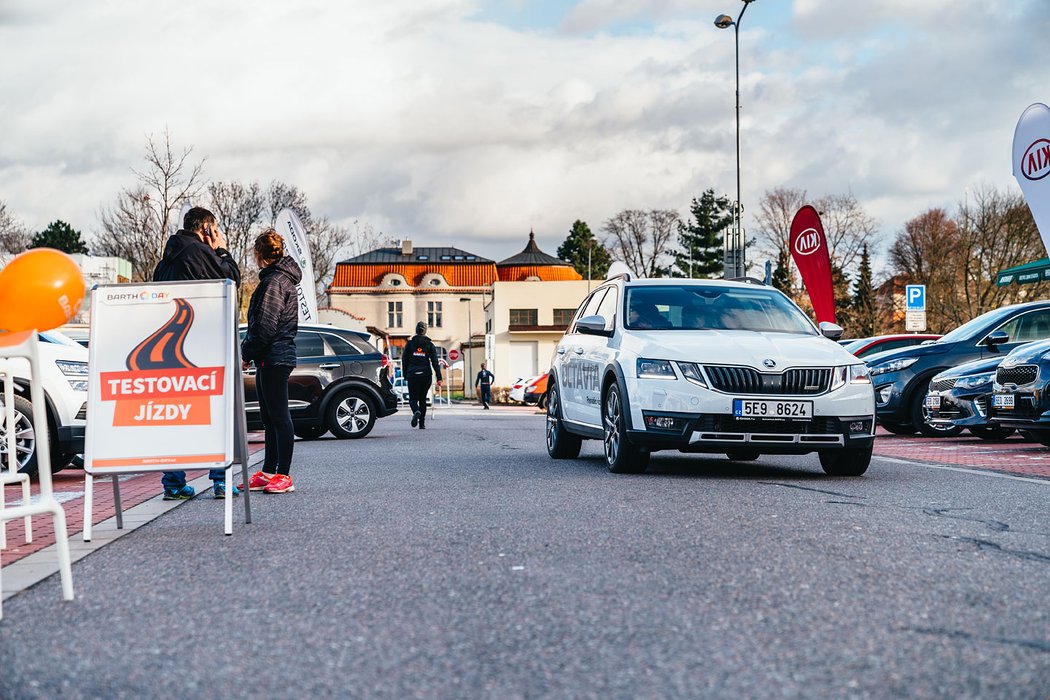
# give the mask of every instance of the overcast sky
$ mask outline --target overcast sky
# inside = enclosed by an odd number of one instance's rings
[[[284,180],[309,194],[312,211],[342,223],[360,220],[395,238],[412,238],[417,245],[454,245],[497,260],[519,251],[533,227],[541,246],[552,254],[577,217],[598,231],[605,220],[624,208],[672,208],[686,214],[690,199],[707,188],[735,195],[733,32],[713,27],[717,13],[739,14],[742,0],[312,0],[286,1],[0,0],[0,201],[35,231],[60,218],[89,235],[98,228],[98,210],[135,181],[131,169],[141,167],[145,135],[169,130],[177,147],[192,146],[210,179]],[[968,187],[982,182],[1017,189],[1009,170],[1014,123],[1029,103],[1050,101],[1050,63],[1044,54],[1050,29],[1050,0],[788,0],[756,0],[747,11],[740,30],[744,225],[749,227],[763,191],[780,186],[805,189],[814,196],[851,190],[880,224],[883,249],[907,219],[932,206],[954,208]]]

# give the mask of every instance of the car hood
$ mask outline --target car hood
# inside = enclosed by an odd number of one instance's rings
[[[903,358],[922,357],[946,353],[954,344],[937,342],[927,345],[918,345],[876,353],[868,356],[864,358],[865,363],[870,367],[889,361]]]
[[[640,357],[694,362],[709,364],[750,366],[763,371],[785,369],[791,367],[821,367],[840,365],[861,364],[860,360],[835,342],[821,336],[747,331],[704,330],[700,331],[635,331],[623,338],[622,347]],[[763,362],[769,358],[776,363],[775,368],[766,368]]]
[[[1045,353],[1050,352],[1050,341],[1040,341],[1022,345],[1015,348],[1003,359],[1002,365],[1006,367],[1014,366],[1019,364],[1032,363],[1038,362]]]
[[[965,376],[976,375],[990,372],[996,369],[1003,360],[1005,356],[997,356],[969,362],[947,369],[937,375],[938,378],[959,378]]]

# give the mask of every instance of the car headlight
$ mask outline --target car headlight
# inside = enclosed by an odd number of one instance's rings
[[[684,378],[688,381],[705,388],[709,388],[701,373],[698,365],[694,363],[678,362],[678,366]]]
[[[659,360],[639,358],[637,361],[637,378],[664,379],[676,379],[677,377],[670,362],[666,360]]]
[[[905,358],[897,359],[881,363],[870,368],[870,376],[877,376],[882,374],[900,371],[912,365],[918,361],[918,357]]]
[[[972,390],[973,389],[981,388],[987,385],[989,389],[995,375],[994,371],[993,372],[962,377],[956,381],[955,386],[957,388]]]
[[[67,376],[71,376],[84,377],[88,376],[88,363],[76,361],[56,360],[55,363],[63,374]]]
[[[859,364],[832,368],[833,373],[831,391],[840,388],[847,383],[856,384],[870,384],[870,374],[867,366],[863,364]]]

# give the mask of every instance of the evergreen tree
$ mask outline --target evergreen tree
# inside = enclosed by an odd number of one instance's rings
[[[772,275],[771,285],[791,298],[793,294],[793,274],[791,268],[791,258],[788,249],[784,248],[779,252],[775,266]]]
[[[571,263],[576,271],[585,279],[604,279],[612,261],[611,253],[595,237],[586,223],[581,220],[576,220],[573,224],[568,236],[557,250],[557,257]]]
[[[854,288],[852,304],[852,318],[854,325],[854,329],[856,337],[868,337],[877,335],[877,307],[868,248],[865,243],[862,250],[862,255]]]
[[[56,249],[70,254],[77,253],[87,253],[88,249],[82,239],[80,232],[75,230],[67,223],[57,219],[44,230],[35,234],[30,244],[30,248],[46,247]]]
[[[858,337],[854,330],[852,299],[850,291],[851,284],[849,277],[840,265],[832,261],[831,269],[832,277],[833,294],[837,324],[846,329],[845,337]]]
[[[674,252],[675,260],[672,275],[678,277],[712,277],[721,276],[723,269],[723,239],[733,222],[733,217],[730,200],[726,196],[716,198],[712,189],[707,189],[699,199],[693,198],[690,209],[691,219],[678,224],[678,243],[681,249]]]

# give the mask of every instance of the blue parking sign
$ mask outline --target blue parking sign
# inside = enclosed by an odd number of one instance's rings
[[[906,311],[926,311],[925,294],[925,285],[916,284],[914,285],[906,285]]]

